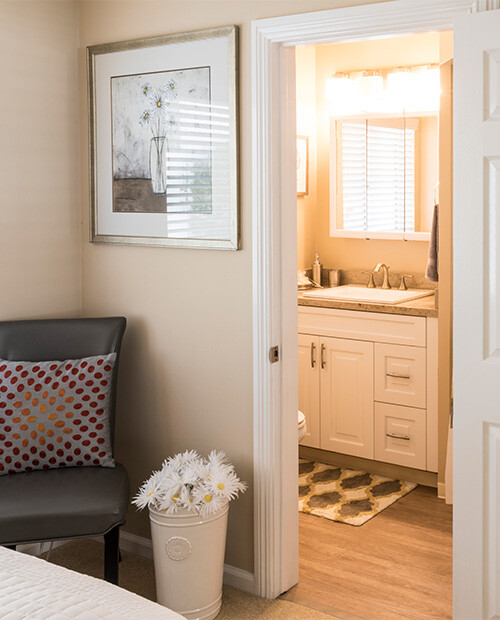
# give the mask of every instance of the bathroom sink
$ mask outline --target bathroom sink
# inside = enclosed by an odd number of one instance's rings
[[[332,300],[338,300],[379,304],[392,305],[417,299],[428,296],[433,295],[434,291],[425,289],[404,290],[394,289],[369,288],[361,286],[345,285],[332,288],[316,289],[309,291],[303,293],[303,297],[315,299]]]

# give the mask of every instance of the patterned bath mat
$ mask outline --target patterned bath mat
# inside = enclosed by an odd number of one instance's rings
[[[415,488],[417,484],[368,473],[299,459],[299,511],[305,513],[356,526],[360,526]]]

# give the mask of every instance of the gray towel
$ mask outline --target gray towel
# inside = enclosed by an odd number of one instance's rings
[[[429,281],[438,282],[439,278],[438,253],[439,255],[439,212],[439,207],[436,203],[434,207],[432,220],[430,244],[429,245],[429,253],[427,266],[425,276]]]

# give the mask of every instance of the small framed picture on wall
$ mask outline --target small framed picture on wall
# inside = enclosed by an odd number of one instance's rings
[[[297,136],[297,196],[304,196],[308,195],[309,158],[308,137],[306,136]]]

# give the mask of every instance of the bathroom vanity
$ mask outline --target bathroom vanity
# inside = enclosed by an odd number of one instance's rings
[[[437,472],[438,432],[438,348],[437,311],[434,307],[434,296],[391,307],[312,300],[299,295],[298,325],[299,329],[299,408],[306,416],[308,431],[300,445],[432,472]]]

